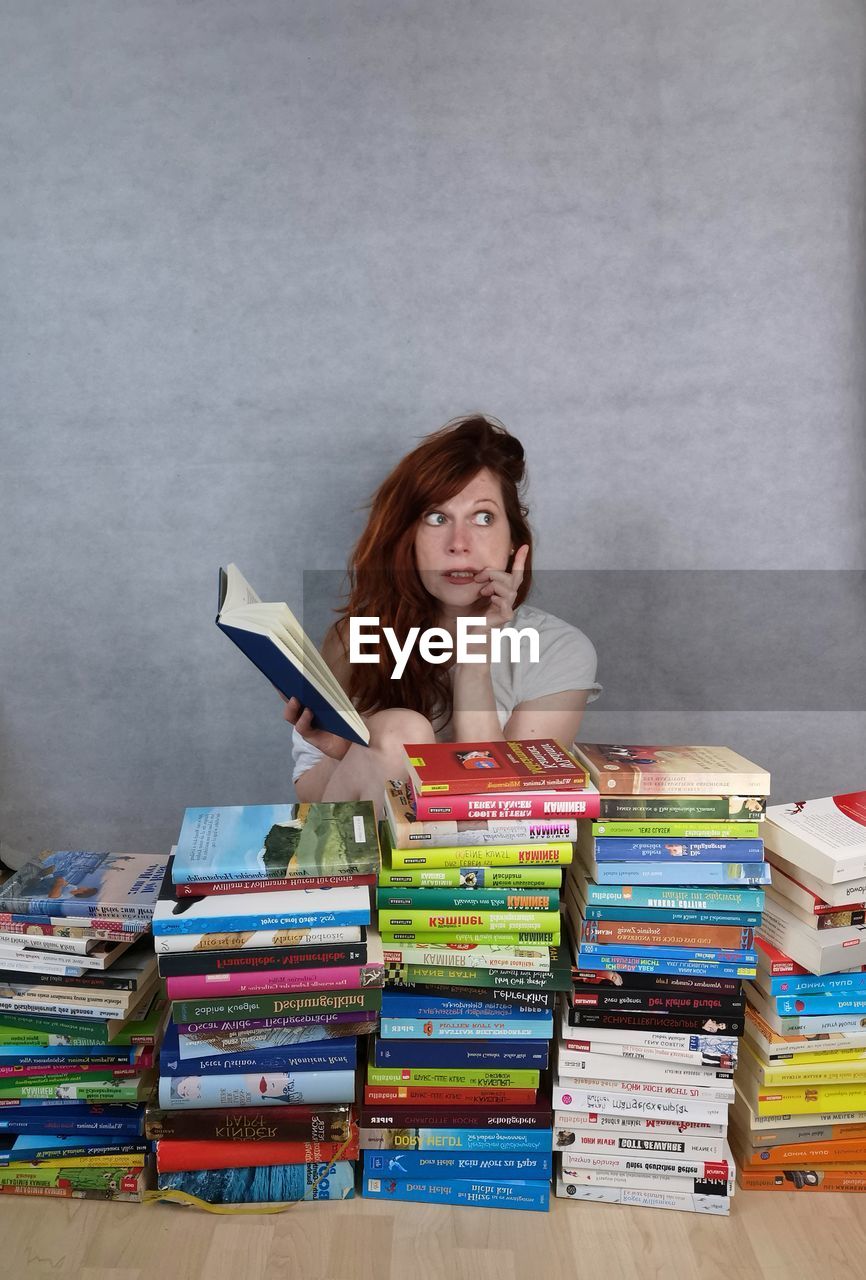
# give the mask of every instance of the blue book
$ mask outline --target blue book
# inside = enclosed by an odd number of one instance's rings
[[[521,1042],[501,1041],[490,1043],[398,1040],[386,1041],[376,1039],[373,1062],[379,1067],[393,1067],[481,1070],[546,1069],[549,1055],[549,1041],[528,1041]]]
[[[666,958],[650,959],[637,958],[617,952],[614,956],[585,955],[579,952],[577,956],[577,966],[578,970],[632,973],[669,974],[686,977],[731,978],[755,978],[757,970],[755,966],[715,963],[697,963]]]
[[[157,1191],[184,1191],[209,1204],[274,1203],[319,1200],[343,1200],[354,1196],[354,1162],[340,1161],[330,1165],[326,1163],[283,1165],[162,1173],[157,1176]]]
[[[407,994],[385,990],[382,997],[381,1016],[391,1018],[414,1018],[418,1019],[439,1018],[515,1019],[521,1021],[537,1018],[541,1024],[551,1017],[550,1009],[545,1008],[534,1010],[527,1009],[518,1004],[490,1003],[447,997]],[[538,1038],[544,1038],[543,1032]]]
[[[161,1074],[158,1088],[159,1106],[168,1110],[259,1107],[273,1105],[353,1102],[355,1093],[355,1070],[341,1071],[277,1072],[239,1074],[203,1075],[199,1073],[167,1076]]]
[[[130,1142],[127,1137],[106,1138],[102,1137],[84,1143],[78,1135],[63,1136],[48,1134],[35,1133],[0,1137],[0,1166],[5,1166],[13,1162],[27,1162],[108,1155],[149,1154],[151,1144],[144,1140]]]
[[[718,963],[748,965],[755,968],[757,964],[757,952],[753,950],[739,949],[701,948],[656,945],[646,946],[632,943],[610,945],[580,941],[579,947],[581,954],[591,957],[603,957],[624,956],[649,960],[663,958],[675,960],[681,959],[693,963]]]
[[[623,861],[619,862],[596,863],[591,869],[596,883],[631,885],[651,884],[674,886],[684,884],[688,886],[711,885],[754,885],[769,884],[771,880],[770,865],[762,862],[750,863],[691,862],[686,868],[676,861],[662,862]]]
[[[200,807],[186,809],[172,864],[173,884],[219,881],[287,879],[293,886],[306,879],[373,876],[379,871],[380,859],[374,807],[369,801],[327,803]]]
[[[161,893],[154,913],[152,925],[154,936],[284,929],[324,928],[334,926],[369,925],[371,917],[370,896],[367,886],[356,886],[253,893],[233,893],[175,900],[168,885]]]
[[[149,921],[164,877],[168,855],[123,854],[104,851],[66,850],[62,851],[43,851],[17,871],[0,887],[0,914],[8,913],[67,918],[72,922],[93,917],[108,917],[128,920],[143,928]]]
[[[6,1066],[15,1063],[27,1063],[33,1065],[61,1065],[67,1059],[87,1058],[100,1060],[100,1064],[121,1064],[134,1062],[138,1049],[134,1047],[114,1046],[106,1044],[81,1046],[71,1045],[58,1045],[48,1046],[30,1045],[24,1046],[5,1043],[0,1045],[0,1065]]]
[[[435,1181],[431,1180],[400,1180],[365,1175],[362,1186],[362,1193],[365,1197],[407,1202],[442,1203],[469,1206],[481,1206],[543,1211],[549,1210],[550,1182],[539,1180],[489,1182],[470,1180]]]
[[[403,1179],[427,1176],[438,1180],[461,1179],[480,1177],[484,1179],[549,1179],[552,1173],[553,1153],[497,1153],[483,1152],[468,1154],[393,1150],[385,1151],[364,1150],[364,1175]]]
[[[493,1129],[437,1128],[411,1128],[399,1130],[400,1148],[387,1147],[388,1131],[361,1128],[361,1148],[374,1149],[431,1151],[504,1152],[511,1154],[518,1152],[550,1152],[552,1148],[552,1129],[517,1129],[511,1128]]]
[[[729,887],[722,888],[679,886],[617,886],[601,885],[588,881],[581,884],[581,894],[591,906],[618,906],[707,911],[745,910],[763,912],[765,895],[762,889]]]
[[[763,861],[764,849],[763,840],[723,839],[711,840],[596,837],[593,842],[596,861],[651,860],[678,862],[697,860],[722,863],[727,862],[750,863]]]
[[[135,1104],[106,1105],[73,1103],[59,1104],[54,1100],[35,1101],[27,1100],[26,1105],[14,1106],[4,1105],[0,1110],[0,1132],[25,1132],[63,1134],[86,1134],[140,1136],[143,1127],[142,1108]]]
[[[852,995],[866,992],[866,971],[856,971],[849,973],[828,974],[823,976],[808,974],[762,978],[763,985],[768,981],[771,994],[786,994],[790,995],[832,992],[848,992]]]
[[[212,1053],[191,1059],[181,1058],[178,1032],[174,1024],[169,1022],[159,1054],[160,1073],[164,1075],[182,1075],[192,1072],[198,1075],[213,1075],[231,1073],[353,1070],[356,1066],[357,1040],[353,1037],[246,1051],[223,1053]]]
[[[509,1018],[498,1020],[492,1018],[478,1019],[453,1018],[433,1019],[381,1018],[379,1033],[383,1039],[440,1040],[481,1039],[485,1040],[520,1039],[550,1039],[553,1035],[553,1016],[542,1018],[535,1017],[524,1020]]]
[[[866,990],[856,993],[830,992],[822,994],[805,994],[790,996],[773,996],[776,1011],[780,1016],[806,1017],[838,1014],[866,1014]]]
[[[673,924],[697,924],[711,926],[757,927],[761,924],[762,916],[760,912],[714,911],[704,911],[673,909],[633,908],[628,905],[599,906],[582,904],[582,913],[587,920],[621,920]]]

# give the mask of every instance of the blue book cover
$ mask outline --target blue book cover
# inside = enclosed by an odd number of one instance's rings
[[[191,1072],[204,1076],[230,1073],[318,1071],[352,1070],[356,1067],[357,1040],[353,1037],[263,1049],[203,1055],[190,1060],[181,1057],[178,1031],[172,1022],[168,1024],[159,1055],[160,1072],[164,1075],[181,1075]]]
[[[750,863],[690,862],[687,869],[675,861],[668,862],[631,861],[596,863],[592,871],[597,884],[611,884],[634,885],[649,884],[674,886],[686,884],[690,886],[739,884],[750,885],[770,884],[771,880],[770,865],[762,862]]]
[[[682,947],[678,946],[626,944],[609,945],[580,941],[580,953],[592,957],[628,956],[633,958],[650,960],[663,958],[677,960],[681,959],[693,963],[716,963],[749,965],[754,968],[757,964],[757,951],[742,949],[701,948]]]
[[[251,930],[325,928],[330,926],[369,925],[371,918],[370,895],[366,885],[254,893],[236,893],[175,900],[168,886],[161,894],[154,912],[152,926],[154,935],[238,932]]]
[[[12,1106],[4,1105],[0,1110],[0,1132],[71,1134],[86,1134],[139,1136],[144,1128],[141,1107],[135,1104],[107,1105],[74,1103],[58,1104],[55,1099],[38,1102],[27,1100],[26,1104]]]
[[[581,887],[581,894],[590,906],[622,906],[705,911],[717,911],[738,910],[763,912],[765,895],[762,889],[729,887],[723,888],[676,886],[651,887],[647,886],[608,886],[587,881]]]
[[[160,1107],[168,1110],[255,1107],[271,1105],[326,1103],[352,1103],[355,1095],[355,1071],[279,1072],[211,1075],[193,1074],[160,1076],[158,1094]]]
[[[549,1210],[550,1181],[513,1181],[489,1182],[470,1180],[435,1181],[431,1180],[408,1180],[364,1176],[362,1194],[366,1197],[405,1202],[440,1203],[469,1206],[480,1206],[542,1211]]]
[[[578,954],[576,967],[580,970],[631,973],[669,974],[686,977],[729,978],[755,978],[757,970],[755,966],[714,963],[697,963],[666,958],[650,959],[638,958],[618,952],[612,957]]]
[[[331,1165],[325,1163],[250,1167],[158,1174],[157,1191],[181,1191],[210,1204],[262,1204],[318,1200],[343,1200],[354,1196],[354,1162],[340,1161]]]
[[[529,1010],[519,1004],[495,1003],[429,995],[405,994],[384,990],[382,1000],[381,1013],[384,1018],[414,1018],[418,1019],[437,1018],[515,1019],[521,1021],[537,1018],[540,1023],[551,1017],[551,1011],[547,1008]]]
[[[723,863],[727,862],[750,863],[763,861],[764,849],[762,840],[724,839],[709,840],[687,839],[652,839],[642,838],[596,837],[593,842],[596,861],[642,860],[675,861],[683,862],[697,860]]]
[[[519,1042],[501,1041],[490,1043],[398,1040],[386,1041],[376,1039],[373,1062],[379,1067],[392,1067],[481,1070],[546,1069],[548,1063],[549,1041],[528,1041]]]
[[[582,913],[587,920],[622,920],[638,922],[676,924],[694,924],[710,926],[725,926],[756,927],[761,924],[762,916],[761,912],[713,911],[704,911],[673,909],[634,908],[629,905],[600,906],[581,904]]]
[[[112,1139],[101,1138],[97,1141],[83,1142],[80,1136],[63,1136],[40,1133],[0,1136],[0,1166],[5,1166],[13,1162],[28,1162],[107,1155],[146,1154],[150,1151],[150,1143],[145,1140],[131,1142],[123,1136]]]
[[[858,993],[830,992],[822,994],[808,994],[773,997],[776,1011],[781,1016],[807,1017],[840,1014],[866,1014],[866,990]]]
[[[391,1150],[383,1152],[364,1150],[364,1175],[401,1179],[429,1177],[436,1180],[461,1179],[479,1177],[485,1179],[550,1179],[554,1156],[550,1153],[498,1153],[482,1152],[469,1154]]]
[[[856,971],[849,973],[828,974],[824,976],[808,974],[762,978],[762,984],[768,982],[771,994],[788,994],[788,995],[837,992],[847,992],[853,995],[866,992],[866,971]]]
[[[513,1129],[424,1128],[412,1127],[395,1130],[361,1129],[361,1147],[367,1150],[391,1150],[491,1152],[546,1152],[552,1151],[552,1129]]]
[[[67,918],[116,917],[129,919],[143,925],[149,922],[164,876],[168,855],[125,854],[103,851],[68,850],[64,851],[43,851],[10,877],[0,888],[0,913]]]
[[[319,879],[331,876],[374,876],[379,870],[380,857],[374,807],[368,800],[328,803],[198,807],[186,809],[173,860],[172,879],[175,884],[226,880]]]
[[[65,1060],[71,1058],[99,1059],[100,1064],[115,1064],[131,1063],[135,1061],[138,1049],[134,1047],[114,1046],[106,1044],[81,1046],[71,1045],[55,1045],[51,1046],[33,1045],[20,1046],[8,1043],[0,1044],[0,1066],[7,1066],[16,1063],[29,1063],[35,1065],[62,1065]]]
[[[553,1017],[542,1018],[535,1017],[524,1020],[513,1018],[500,1019],[474,1019],[458,1018],[430,1019],[382,1018],[379,1035],[384,1039],[436,1040],[463,1039],[496,1040],[509,1039],[551,1039],[553,1034]]]

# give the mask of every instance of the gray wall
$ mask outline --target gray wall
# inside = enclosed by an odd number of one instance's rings
[[[363,523],[362,503],[386,470],[417,438],[457,413],[481,408],[497,415],[525,440],[541,567],[595,572],[563,575],[542,600],[596,640],[607,694],[585,717],[585,739],[727,741],[774,771],[776,799],[866,786],[862,666],[847,642],[862,625],[866,540],[863,368],[864,9],[859,0],[711,3],[707,0],[477,0],[430,5],[419,0],[152,0],[4,3],[2,279],[4,574],[0,841],[14,847],[165,848],[187,804],[259,802],[288,797],[289,733],[277,697],[213,627],[217,565],[233,558],[265,597],[300,599],[303,570],[338,569]],[[767,674],[757,705],[706,679],[713,669],[714,614],[696,606],[676,570],[785,572],[833,583],[825,624],[801,638],[798,592],[747,573],[735,580],[758,605],[732,641]],[[657,681],[657,671],[674,608],[684,620],[672,679]],[[637,592],[612,589],[623,571],[654,571]],[[828,670],[845,676],[822,701]]]

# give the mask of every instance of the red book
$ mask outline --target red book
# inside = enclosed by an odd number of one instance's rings
[[[597,819],[600,815],[600,794],[590,783],[585,790],[555,790],[535,793],[530,791],[483,795],[419,795],[409,783],[416,818],[420,821],[453,820],[457,821],[486,820],[531,820],[548,824],[566,821],[571,818]],[[576,839],[576,834],[559,835],[550,830],[543,834],[546,839]]]
[[[273,1141],[179,1140],[161,1139],[155,1143],[158,1173],[167,1172],[254,1167],[309,1163],[328,1163],[334,1159],[357,1160],[359,1154],[357,1129],[354,1125],[349,1142]]]
[[[560,744],[549,738],[492,742],[404,744],[409,764],[409,776],[417,795],[483,795],[489,793],[586,789],[588,782],[588,774]]]
[[[495,1107],[528,1106],[537,1102],[537,1090],[515,1088],[485,1089],[406,1086],[378,1086],[364,1085],[364,1103],[368,1105],[409,1106],[416,1105],[469,1106],[473,1105]]]
[[[173,888],[176,898],[245,893],[304,890],[359,885],[376,885],[377,873],[316,878],[302,877],[287,877],[263,880],[250,879],[230,881],[209,881],[174,884]]]

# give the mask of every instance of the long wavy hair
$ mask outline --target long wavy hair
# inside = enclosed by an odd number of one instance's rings
[[[411,627],[429,628],[438,625],[440,603],[424,589],[415,563],[414,542],[423,514],[458,494],[480,470],[487,468],[499,479],[513,547],[529,545],[530,550],[514,607],[524,602],[531,588],[532,538],[522,497],[526,479],[524,449],[500,422],[477,414],[455,419],[430,435],[400,461],[372,497],[367,525],[350,557],[347,573],[348,596],[334,627],[345,652],[348,648],[348,619],[352,616],[377,616],[381,627],[390,626],[402,645]],[[378,664],[352,664],[347,691],[360,712],[364,715],[399,705],[446,723],[452,715],[452,690],[447,666],[429,665],[414,648],[399,682],[390,678],[393,661],[389,648],[381,643]]]

